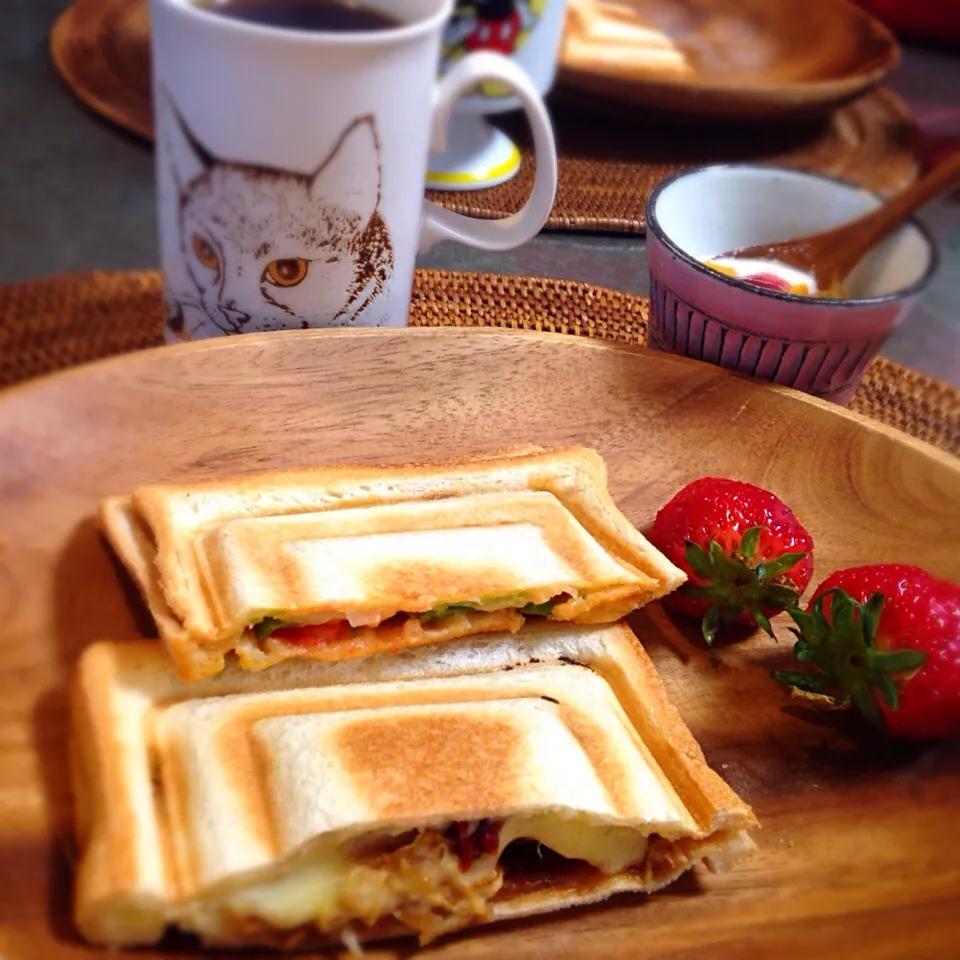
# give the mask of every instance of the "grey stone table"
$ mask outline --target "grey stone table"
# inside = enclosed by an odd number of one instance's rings
[[[11,283],[60,273],[102,269],[146,268],[158,265],[154,209],[152,152],[150,146],[112,127],[79,104],[60,81],[49,59],[47,42],[50,26],[69,0],[0,0],[0,283]],[[442,245],[420,260],[422,265],[442,268],[546,276],[585,281],[637,293],[646,293],[648,281],[643,238],[546,232],[522,248],[503,254],[482,253],[453,244]],[[885,355],[960,386],[960,198],[938,204],[925,218],[940,241],[943,258],[941,273],[927,297],[885,347]],[[943,125],[945,115],[960,143],[960,55],[909,48],[889,84],[911,104],[922,124],[925,117]]]

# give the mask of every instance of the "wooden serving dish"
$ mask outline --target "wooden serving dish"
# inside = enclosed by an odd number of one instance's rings
[[[5,960],[63,960],[104,955],[79,941],[70,923],[70,807],[65,694],[69,669],[84,645],[97,637],[134,637],[153,628],[105,546],[93,517],[99,497],[148,482],[338,461],[371,462],[455,455],[521,443],[593,445],[608,461],[612,494],[641,529],[680,485],[703,474],[738,476],[773,489],[795,508],[817,541],[815,583],[838,567],[874,561],[913,561],[940,576],[960,580],[960,461],[882,425],[803,395],[737,377],[719,368],[632,347],[561,335],[447,328],[369,331],[312,331],[247,336],[131,354],[0,393],[0,849],[4,903],[0,918],[0,952]],[[956,828],[960,751],[955,742],[924,749],[883,750],[852,716],[803,708],[772,680],[769,670],[789,659],[789,636],[778,618],[779,642],[754,635],[705,651],[694,623],[669,617],[657,603],[631,620],[654,658],[674,701],[713,765],[754,808],[762,824],[757,854],[727,874],[691,876],[648,900],[632,897],[538,921],[509,924],[437,943],[424,956],[465,960],[701,958],[946,958],[960,941],[960,843]],[[199,954],[181,944],[132,954],[140,960]],[[409,956],[409,944],[370,949],[370,958]]]
[[[860,8],[844,0],[569,0],[568,27],[560,55],[559,86],[598,98],[642,107],[657,114],[729,120],[772,120],[824,114],[875,87],[899,60],[899,45],[889,30]],[[629,38],[627,30],[643,25],[664,37],[682,58],[668,57],[656,39]],[[623,33],[624,53],[615,54],[617,33]],[[591,45],[589,30],[601,30],[603,39]]]

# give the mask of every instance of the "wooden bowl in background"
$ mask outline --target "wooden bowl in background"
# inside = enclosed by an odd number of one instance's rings
[[[822,115],[875,87],[899,61],[899,46],[890,31],[860,8],[844,0],[608,0],[569,0],[568,36],[561,51],[558,85],[610,100],[642,106],[658,113],[728,120],[781,120],[791,117]],[[598,42],[593,57],[584,49],[574,57],[569,37],[582,7],[603,17],[607,9],[605,33],[617,21],[630,24],[615,8],[632,8],[637,24],[647,25],[671,40],[688,64],[685,70],[660,55],[653,41],[648,48],[641,44],[621,61],[612,58],[610,41]]]

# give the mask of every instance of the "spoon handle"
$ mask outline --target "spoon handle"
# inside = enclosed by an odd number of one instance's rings
[[[960,151],[951,154],[919,180],[886,202],[877,210],[862,217],[830,236],[830,242],[817,252],[822,263],[828,265],[833,279],[841,282],[869,251],[904,221],[910,214],[930,201],[960,183]]]

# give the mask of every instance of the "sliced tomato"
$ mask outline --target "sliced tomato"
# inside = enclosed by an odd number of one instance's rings
[[[298,645],[311,646],[334,642],[346,638],[348,626],[346,619],[319,624],[281,628],[274,631],[271,636],[284,642]]]

